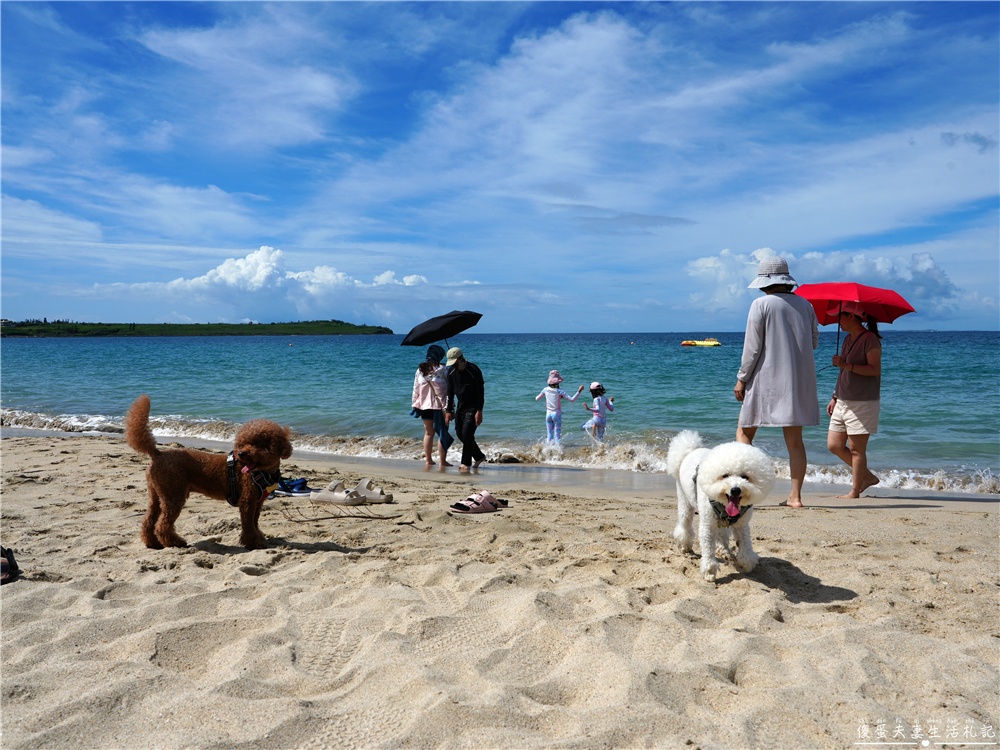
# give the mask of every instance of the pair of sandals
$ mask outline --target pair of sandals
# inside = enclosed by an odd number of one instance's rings
[[[18,578],[20,570],[14,558],[12,550],[6,548],[0,547],[0,585],[12,582]]]
[[[485,490],[470,496],[466,499],[458,502],[450,506],[450,510],[456,513],[464,513],[468,514],[479,513],[489,513],[498,511],[499,509],[508,507],[509,503],[505,500],[495,498],[489,491]]]
[[[322,490],[312,492],[309,496],[312,502],[318,502],[352,506],[361,505],[369,503],[387,503],[392,501],[393,497],[391,493],[387,494],[382,488],[374,486],[373,482],[370,478],[362,479],[355,488],[348,490],[341,481],[332,482]]]

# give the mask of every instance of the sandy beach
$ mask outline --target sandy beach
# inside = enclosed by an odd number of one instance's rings
[[[998,496],[873,490],[862,500],[836,500],[844,486],[808,485],[803,511],[777,506],[789,490],[781,483],[755,513],[751,532],[762,563],[747,575],[724,562],[716,584],[703,581],[696,557],[680,553],[670,535],[677,516],[673,483],[663,475],[588,481],[588,472],[567,473],[562,483],[504,466],[487,466],[477,477],[423,472],[422,462],[364,462],[296,455],[282,465],[284,477],[307,477],[314,488],[339,478],[349,487],[365,476],[396,496],[396,503],[366,507],[372,517],[301,519],[330,513],[299,497],[269,500],[260,520],[270,547],[250,553],[238,546],[239,514],[225,503],[193,494],[177,525],[190,547],[155,551],[142,546],[137,535],[146,504],[145,459],[112,437],[26,436],[3,431],[1,543],[15,550],[22,577],[2,589],[2,748],[852,748],[861,743],[905,743],[911,747],[996,746],[1000,732]],[[481,488],[509,501],[510,507],[494,514],[463,516],[448,513],[448,505]]]

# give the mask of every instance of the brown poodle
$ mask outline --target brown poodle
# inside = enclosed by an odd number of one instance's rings
[[[242,527],[240,544],[249,549],[263,548],[267,540],[259,528],[258,522],[269,485],[275,484],[279,477],[280,460],[291,457],[292,449],[288,429],[268,420],[256,419],[243,424],[237,432],[233,453],[234,467],[231,480],[227,456],[188,449],[160,451],[148,425],[150,398],[144,393],[132,405],[125,419],[125,438],[133,450],[151,456],[152,462],[146,473],[150,505],[142,525],[141,538],[148,548],[187,547],[185,540],[176,533],[174,525],[190,493],[194,491],[212,498],[226,500],[239,507]]]

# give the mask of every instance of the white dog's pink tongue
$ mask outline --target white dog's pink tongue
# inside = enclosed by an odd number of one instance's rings
[[[731,498],[726,508],[727,514],[731,517],[738,516],[740,512],[738,507]]]

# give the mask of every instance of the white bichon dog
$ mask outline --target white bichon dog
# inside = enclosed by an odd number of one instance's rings
[[[694,538],[693,522],[696,509],[699,517],[699,542],[701,549],[701,570],[707,581],[714,581],[718,568],[716,549],[718,544],[728,555],[730,532],[734,533],[736,544],[735,565],[740,571],[749,572],[756,566],[759,558],[752,548],[749,526],[753,511],[752,504],[764,499],[773,487],[775,474],[770,458],[761,449],[738,442],[725,443],[711,449],[704,447],[700,436],[696,431],[684,430],[671,440],[667,457],[667,471],[676,479],[678,503],[678,520],[673,535],[684,552],[691,552]]]

